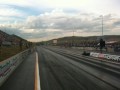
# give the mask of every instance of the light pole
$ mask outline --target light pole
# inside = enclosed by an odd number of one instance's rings
[[[75,30],[74,32],[74,26],[73,29],[73,36],[74,38],[74,34]]]
[[[74,32],[75,34],[74,25],[73,27],[73,38],[72,45],[74,48],[74,42],[75,44],[74,37]]]
[[[103,37],[103,15],[100,16],[102,20],[102,24],[101,22],[102,26],[102,39]]]

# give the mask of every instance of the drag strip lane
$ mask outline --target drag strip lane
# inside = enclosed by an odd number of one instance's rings
[[[52,48],[48,49],[54,52],[69,58],[76,62],[81,63],[82,63],[81,66],[82,66],[81,70],[82,69],[86,72],[92,75],[97,78],[113,87],[114,87],[119,90],[120,89],[120,85],[119,81],[120,83],[119,74],[120,76],[119,71],[120,70],[116,71],[115,66],[114,68],[111,64],[111,68],[110,65],[108,68],[107,64],[103,63],[105,62],[100,62],[99,60],[99,63],[95,63],[92,61],[96,61],[88,58],[81,57],[77,57],[72,54],[68,53],[70,54],[64,52],[65,50],[64,48],[63,53],[61,49],[57,50],[53,48],[51,49]],[[83,66],[82,65],[87,65],[85,67]],[[89,68],[85,68],[88,67],[89,66]]]
[[[92,76],[80,69],[80,68],[82,64],[77,62],[73,60],[63,56],[55,53],[53,52],[40,47],[38,47],[38,52],[40,56],[39,58],[41,63],[40,64],[41,68],[40,66],[41,72],[40,74],[41,78],[41,86],[42,90],[109,90],[107,89],[112,90],[117,90],[116,88],[112,87],[111,86],[96,78]]]

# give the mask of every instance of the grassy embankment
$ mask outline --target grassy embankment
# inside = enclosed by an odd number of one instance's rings
[[[8,46],[3,46],[1,47],[0,48],[0,62],[6,59],[11,57],[11,56],[15,55],[20,52],[25,50],[26,49],[27,49],[24,45],[21,51],[19,46],[12,46],[6,47]]]

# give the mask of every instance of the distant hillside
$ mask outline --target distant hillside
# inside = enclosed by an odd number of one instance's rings
[[[83,40],[92,41],[98,40],[102,37],[100,36],[93,36],[83,37],[79,37],[75,36],[73,37],[66,37],[56,39],[59,41],[63,41],[67,40],[68,41],[73,40],[77,41],[75,40],[81,40],[79,41]],[[103,39],[106,41],[120,41],[120,35],[107,35],[103,36]]]
[[[73,36],[75,37],[72,36],[70,37],[65,37],[53,39],[48,41],[38,42],[38,44],[53,44],[53,41],[56,40],[57,40],[57,44],[64,43],[78,43],[91,42],[98,42],[100,40],[101,36],[93,36],[83,37]],[[103,35],[103,39],[107,42],[114,41],[120,42],[120,35],[106,35],[104,37]]]

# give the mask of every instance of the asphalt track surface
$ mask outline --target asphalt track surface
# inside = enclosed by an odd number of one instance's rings
[[[23,61],[18,67],[10,76],[6,82],[0,87],[0,90],[34,90],[34,77],[35,73],[34,75],[35,65],[35,53],[31,54],[26,58],[27,59]]]
[[[114,76],[110,76],[107,72],[103,71],[105,72],[100,71],[94,67],[91,67],[86,64],[81,63],[81,62],[65,56],[51,50],[43,47],[37,47],[38,56],[39,64],[40,82],[40,84],[41,90],[120,90],[120,88],[117,88],[108,83],[107,83],[100,79],[95,77],[91,74],[87,73],[90,72],[94,72],[92,73],[95,74],[99,75],[100,78],[108,78],[108,82],[110,78],[111,81],[119,82],[118,85],[119,85],[120,78],[113,75]],[[4,86],[0,87],[0,90],[34,90],[34,85],[35,85],[34,81],[35,77],[35,59],[36,57],[34,52],[33,54],[29,55],[29,57],[21,63],[21,64],[13,73],[3,85]],[[53,48],[53,50],[61,50]],[[105,62],[100,62],[103,63]],[[63,50],[65,50],[64,48]],[[69,52],[71,52],[70,50]],[[88,72],[86,72],[87,70]]]
[[[88,66],[76,61],[72,59],[66,57],[62,55],[56,53],[52,51],[48,50],[44,48],[38,47],[39,61],[40,68],[41,85],[41,89],[44,90],[120,90],[120,89],[110,85],[111,84],[106,83],[102,80],[99,79],[95,77],[90,74],[89,74],[83,70],[83,66],[86,68],[84,69],[90,70]],[[108,77],[106,76],[102,76],[106,74],[104,74],[99,72],[100,77]],[[95,71],[94,73],[96,73]]]

